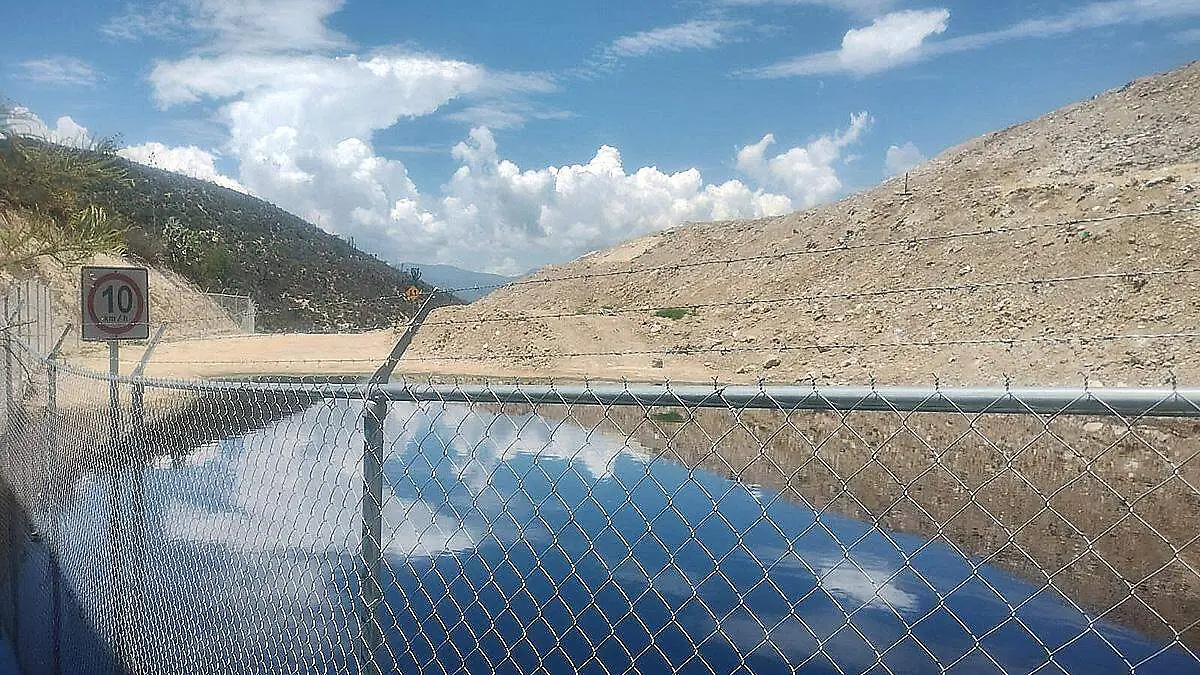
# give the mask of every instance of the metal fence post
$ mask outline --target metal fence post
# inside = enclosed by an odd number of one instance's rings
[[[61,572],[59,563],[57,515],[52,512],[53,508],[47,508],[49,523],[49,537],[46,543],[48,557],[51,588],[51,656],[52,674],[57,675],[61,673],[60,651],[61,647],[61,597],[60,578]],[[47,365],[47,455],[45,473],[46,492],[52,489],[51,474],[57,455],[58,430],[57,401],[57,366],[52,353]]]
[[[135,381],[131,386],[131,414],[132,422],[139,431],[144,423],[144,393],[145,385],[140,381]],[[163,324],[157,330],[146,345],[142,357],[129,375],[136,380],[141,378],[148,363],[156,347],[168,327],[167,323]]]
[[[48,495],[48,502],[43,506],[48,519],[49,536],[46,543],[48,557],[51,588],[51,672],[55,675],[61,674],[61,570],[59,561],[58,538],[58,520],[53,508],[53,471],[57,461],[57,448],[59,432],[59,422],[57,406],[57,357],[61,347],[72,327],[69,323],[47,354],[47,413],[46,418],[47,440],[47,452],[44,470],[44,483],[43,494]]]
[[[12,333],[15,329],[9,316],[9,299],[7,294],[4,299],[4,309],[3,320],[5,324],[3,332],[4,365],[5,375],[4,420],[6,425],[11,424],[13,413],[14,385],[13,351],[14,347]]]
[[[376,657],[383,640],[378,614],[383,595],[379,577],[381,564],[383,457],[384,434],[383,425],[387,416],[389,399],[386,395],[378,393],[369,397],[364,414],[364,437],[362,531],[360,583],[361,604],[359,610],[363,642],[361,658],[365,672],[371,675],[381,673]],[[385,361],[368,380],[372,386],[386,385],[394,369],[432,309],[437,292],[436,288],[424,300]]]
[[[128,462],[130,482],[128,489],[128,525],[124,542],[128,555],[124,568],[124,585],[127,592],[123,600],[140,608],[143,600],[145,538],[144,534],[145,494],[145,464],[140,460]],[[157,345],[161,340],[169,325],[163,323],[157,330],[147,344],[139,361],[129,375],[136,380],[131,384],[131,405],[130,424],[131,434],[141,442],[145,442],[144,384],[141,379]],[[123,643],[125,648],[123,653],[124,665],[133,672],[141,671],[144,650],[135,651]]]
[[[377,397],[370,400],[366,407],[364,417],[364,440],[362,524],[360,587],[361,598],[360,619],[362,638],[362,659],[364,672],[370,675],[377,675],[381,672],[377,660],[377,653],[382,644],[382,628],[379,621],[379,611],[382,600],[382,589],[380,581],[382,522],[383,475],[382,466],[384,437],[383,425],[387,415],[388,403],[385,397]]]
[[[118,393],[118,383],[116,379],[119,375],[119,341],[109,341],[109,392],[110,426],[110,441],[115,445],[120,431],[120,407]]]
[[[119,341],[109,341],[109,406],[110,417],[108,461],[111,472],[109,535],[109,550],[111,597],[111,624],[114,659],[117,672],[123,672],[126,656],[124,645],[124,604],[122,560],[121,523],[120,515],[122,498],[120,486],[119,463],[116,453],[118,447],[121,422],[118,383],[116,379],[119,374]]]
[[[6,525],[9,568],[8,573],[8,605],[9,615],[6,627],[14,648],[19,650],[16,632],[18,623],[17,612],[17,550],[15,526],[17,504],[16,485],[13,478],[12,463],[12,447],[0,449],[4,456],[3,468],[6,474],[6,480],[11,482],[10,488],[14,511],[10,516]],[[12,333],[15,329],[10,314],[10,304],[9,295],[7,292],[4,298],[3,320],[6,326],[2,329],[3,335],[4,365],[5,374],[4,417],[5,430],[9,433],[15,432],[14,415],[14,342]]]

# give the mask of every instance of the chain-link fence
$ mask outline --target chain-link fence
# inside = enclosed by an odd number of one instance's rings
[[[1200,553],[1199,390],[945,389],[516,385],[209,382],[114,380],[63,365],[46,369],[26,355],[29,379],[3,442],[7,534],[3,541],[0,622],[26,672],[802,673],[1067,673],[1200,671]]]
[[[216,303],[244,333],[256,333],[256,317],[257,309],[252,297],[247,295],[241,295],[214,293],[205,293],[206,297]]]
[[[33,280],[9,281],[0,294],[0,327],[0,356],[4,360],[0,364],[0,376],[2,380],[3,394],[0,398],[0,425],[8,424],[10,414],[19,413],[10,406],[10,402],[21,397],[27,380],[20,371],[22,365],[17,359],[14,342],[24,345],[39,353],[48,353],[54,341],[50,290],[47,285]]]

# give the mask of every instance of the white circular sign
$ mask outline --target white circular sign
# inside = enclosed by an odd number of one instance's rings
[[[91,340],[147,339],[149,334],[147,272],[146,268],[84,268],[82,288],[83,339]]]

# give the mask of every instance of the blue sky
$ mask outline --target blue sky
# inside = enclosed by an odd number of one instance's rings
[[[1200,0],[1101,0],[1097,1],[705,0],[539,3],[528,2],[426,3],[379,0],[189,0],[145,2],[84,0],[6,7],[6,40],[0,44],[0,94],[37,115],[51,135],[120,135],[131,158],[226,184],[259,195],[389,259],[440,262],[501,273],[523,272],[685,221],[773,215],[837,199],[973,136],[1028,119],[1137,77],[1176,67],[1200,55]]]

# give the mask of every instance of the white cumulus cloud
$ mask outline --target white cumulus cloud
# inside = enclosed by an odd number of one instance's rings
[[[904,11],[886,15],[874,21],[870,26],[848,31],[844,37],[838,58],[844,68],[859,75],[878,72],[912,60],[918,53],[927,38],[945,32],[951,14],[947,9]]]
[[[762,185],[783,191],[802,206],[809,207],[830,199],[838,194],[842,186],[835,167],[845,148],[857,142],[873,121],[866,111],[852,115],[849,127],[842,131],[822,136],[804,146],[792,148],[772,157],[767,157],[767,150],[776,140],[773,134],[767,134],[758,143],[744,147],[737,154],[737,166],[739,170]]]
[[[696,168],[669,174],[651,166],[627,172],[618,149],[603,145],[587,163],[525,170],[500,156],[493,133],[485,127],[473,128],[468,139],[455,147],[453,152],[460,165],[438,198],[400,199],[392,206],[390,238],[436,255],[438,259],[504,273],[521,272],[549,261],[559,261],[649,232],[665,229],[684,221],[774,215],[791,211],[793,204],[789,197],[751,188],[736,179],[719,185],[706,184]]]
[[[80,148],[90,147],[94,140],[87,128],[79,124],[71,116],[62,116],[57,119],[54,127],[50,127],[27,108],[18,106],[7,110],[0,108],[0,128],[10,132],[44,140],[61,145]]]
[[[891,145],[887,150],[884,169],[885,175],[889,177],[905,173],[925,162],[926,158],[915,144],[907,141],[903,146]]]
[[[928,38],[947,31],[950,12],[945,9],[909,10],[890,13],[876,19],[868,26],[847,31],[838,50],[818,53],[786,61],[755,71],[756,75],[763,77],[780,77],[842,73],[865,75],[876,73],[918,60],[922,54],[922,48]]]
[[[208,181],[224,187],[243,192],[248,192],[246,188],[234,179],[219,172],[216,166],[217,156],[210,152],[194,146],[171,147],[158,142],[150,142],[124,148],[118,151],[118,155],[130,160],[153,167]]]
[[[560,119],[571,112],[544,108],[534,98],[558,89],[554,78],[541,74],[497,71],[472,63],[394,49],[357,55],[339,47],[340,37],[326,28],[325,19],[342,5],[341,0],[304,0],[282,8],[282,0],[242,6],[232,0],[188,0],[186,17],[205,42],[185,58],[157,63],[150,76],[157,104],[165,108],[187,105],[207,106],[228,132],[218,151],[237,166],[236,184],[336,234],[353,236],[357,245],[386,259],[452,264],[501,273],[519,273],[687,221],[776,215],[837,196],[841,186],[836,169],[844,148],[855,142],[870,120],[865,114],[855,116],[850,127],[767,159],[764,146],[737,164],[749,181],[706,182],[698,169],[665,171],[653,166],[627,169],[617,148],[605,145],[581,163],[522,168],[501,154],[492,129],[518,126],[530,119]],[[473,124],[469,136],[451,150],[458,168],[437,190],[419,191],[403,162],[386,155],[373,143],[377,133],[416,118],[440,113],[454,104],[446,118]],[[705,48],[725,40],[736,24],[713,21],[689,23],[629,36],[610,47],[625,58],[664,50]],[[135,153],[212,180],[235,181],[217,173],[214,152],[193,148],[169,148],[146,145]],[[281,24],[298,30],[296,40],[267,40],[275,25],[263,21],[264,7],[282,11]]]
[[[437,194],[420,194],[402,162],[381,155],[371,141],[373,134],[410,118],[431,114],[450,102],[491,88],[537,90],[551,85],[538,77],[490,72],[476,65],[421,56],[323,57],[290,58],[274,55],[231,55],[224,57],[197,57],[157,67],[152,77],[159,100],[165,105],[210,100],[222,101],[220,116],[230,132],[223,150],[239,165],[238,180],[247,189],[335,233],[354,236],[356,243],[389,259],[448,263],[503,273],[518,273],[687,221],[775,215],[835,197],[841,188],[836,168],[843,149],[858,140],[870,120],[865,114],[854,116],[850,127],[769,159],[760,153],[761,167],[747,155],[737,165],[756,185],[734,180],[717,185],[706,183],[696,168],[668,173],[651,166],[627,170],[616,147],[602,146],[587,163],[524,169],[500,156],[491,128],[479,125],[452,152],[460,166]],[[507,126],[518,122],[506,114],[496,118]]]
[[[404,120],[431,114],[449,102],[469,94],[479,95],[552,90],[553,84],[540,76],[493,72],[471,63],[410,54],[377,54],[369,57],[265,54],[229,54],[211,57],[199,56],[158,65],[150,76],[158,102],[165,107],[199,101],[221,102],[219,116],[230,133],[224,149],[239,165],[239,181],[250,190],[338,234],[362,234],[361,230],[384,227],[393,203],[417,195],[403,163],[377,155],[371,142],[372,134]]]

